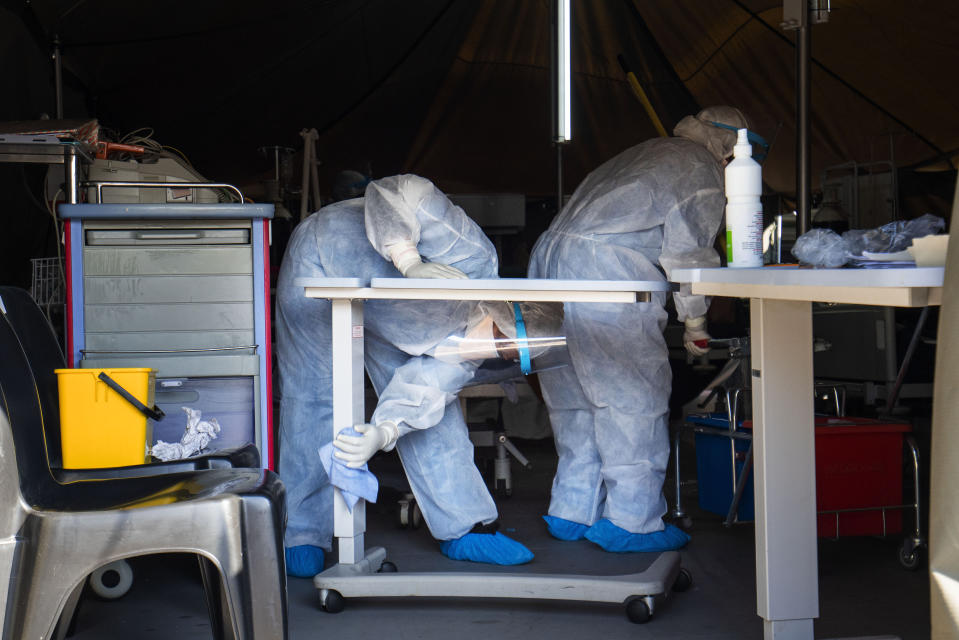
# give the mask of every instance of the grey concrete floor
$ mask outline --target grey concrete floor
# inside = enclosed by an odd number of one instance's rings
[[[755,567],[752,523],[723,527],[720,516],[698,510],[693,478],[684,487],[684,499],[693,519],[691,543],[682,552],[682,564],[693,574],[693,588],[658,601],[654,619],[640,626],[627,621],[623,606],[572,602],[497,599],[492,592],[489,599],[349,599],[343,612],[334,615],[321,610],[312,580],[291,578],[288,582],[291,639],[364,637],[409,639],[458,637],[467,640],[553,638],[759,639],[763,636],[761,619],[756,615]],[[905,571],[896,560],[900,535],[887,538],[821,539],[819,544],[820,616],[814,628],[817,639],[896,635],[904,640],[922,640],[929,637],[929,590],[925,564],[916,572]],[[76,640],[134,638],[139,640],[211,638],[196,562],[190,556],[155,556],[133,559],[135,581],[132,590],[120,600],[104,601],[85,596],[76,620]],[[526,544],[537,556],[532,563],[508,571],[619,575],[643,570],[653,559],[647,554],[607,554],[588,542],[559,542],[549,537],[539,517],[545,512],[555,457],[551,440],[519,442],[534,464],[532,472],[513,465],[514,491],[510,498],[498,499],[503,532]],[[368,506],[368,546],[384,546],[400,571],[504,571],[500,568],[445,559],[426,529],[399,529],[396,500],[405,487],[395,454],[380,455],[370,464],[382,479],[378,504]]]

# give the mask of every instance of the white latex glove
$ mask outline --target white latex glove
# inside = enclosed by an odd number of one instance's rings
[[[334,456],[345,462],[347,467],[354,468],[362,467],[378,450],[388,451],[392,449],[398,437],[398,428],[393,422],[384,422],[377,425],[369,424],[358,424],[353,427],[361,436],[352,436],[341,432],[333,442],[335,449]]]
[[[449,279],[468,279],[468,276],[458,269],[451,266],[438,263],[425,263],[421,262],[411,266],[404,275],[408,278],[429,278],[438,279],[442,278]]]
[[[685,319],[685,330],[683,336],[684,346],[688,353],[694,356],[700,356],[709,352],[709,341],[712,338],[706,330],[706,318],[703,316],[692,318]]]
[[[452,266],[436,263],[424,263],[415,246],[411,242],[392,246],[390,253],[393,263],[403,276],[409,278],[452,279],[468,279],[468,276],[458,269]]]

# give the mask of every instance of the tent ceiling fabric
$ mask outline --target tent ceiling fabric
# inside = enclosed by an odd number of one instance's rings
[[[46,46],[35,39],[60,34],[71,93],[66,116],[96,115],[104,125],[124,132],[140,126],[154,127],[159,141],[185,150],[201,172],[216,180],[250,181],[267,167],[255,149],[268,144],[300,145],[299,130],[315,126],[321,133],[318,148],[324,177],[342,168],[370,169],[375,176],[407,170],[427,176],[449,191],[514,191],[543,195],[556,191],[556,152],[550,141],[549,86],[549,0],[346,0],[321,2],[236,0],[228,4],[187,2],[139,3],[116,0],[31,0],[41,32],[6,18],[26,15],[22,0],[0,0],[0,41],[21,43],[34,59]],[[567,192],[589,171],[619,151],[656,134],[616,61],[620,53],[629,60],[668,128],[686,113],[677,113],[677,89],[662,78],[677,78],[698,105],[729,104],[742,108],[759,134],[775,142],[763,174],[770,187],[788,194],[794,191],[795,58],[792,33],[780,30],[781,2],[774,0],[573,0],[574,139],[563,151]],[[833,0],[829,22],[812,27],[812,159],[814,180],[824,167],[846,162],[894,161],[899,167],[928,162],[959,149],[959,83],[953,82],[959,63],[959,3],[927,0]],[[45,62],[19,63],[6,56],[0,67],[22,84],[17,105],[3,104],[3,117],[29,119],[53,107],[23,97],[49,97],[50,74],[24,74],[19,66],[43,69]],[[648,54],[659,50],[669,66]]]
[[[410,170],[459,189],[485,187],[493,190],[548,194],[556,190],[556,152],[551,142],[549,2],[518,2],[512,11],[503,9],[511,4],[498,1],[483,2],[406,161]],[[626,12],[614,3],[575,3],[573,35],[573,142],[564,148],[564,164],[568,190],[572,189],[588,172],[621,150],[657,134],[629,88],[615,58],[620,48],[630,37],[630,31],[621,19]]]
[[[955,153],[959,146],[959,87],[945,78],[954,77],[959,64],[959,51],[951,34],[959,33],[959,4],[927,1],[907,3],[877,0],[833,0],[828,23],[812,26],[811,134],[813,173],[817,177],[824,167],[854,160],[859,163],[894,160],[897,166],[907,166],[935,159],[941,151]],[[795,54],[792,34],[779,29],[783,3],[768,1],[635,0],[640,12],[681,79],[701,104],[724,103],[739,105],[751,120],[751,125],[776,144],[765,166],[764,178],[777,190],[794,193],[795,137]]]

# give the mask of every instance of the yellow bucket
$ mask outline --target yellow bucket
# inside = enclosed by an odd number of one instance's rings
[[[95,468],[136,465],[148,462],[148,446],[152,440],[152,426],[145,414],[98,377],[102,372],[111,378],[145,406],[153,408],[156,370],[148,368],[112,368],[108,369],[57,369],[60,410],[60,425],[63,466],[68,469]]]

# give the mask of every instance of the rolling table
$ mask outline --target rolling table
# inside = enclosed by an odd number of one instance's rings
[[[379,547],[364,550],[365,504],[361,499],[350,512],[338,489],[334,491],[334,532],[338,545],[338,563],[313,578],[323,607],[330,612],[342,609],[344,597],[394,597],[401,596],[526,598],[626,603],[629,618],[639,623],[648,619],[654,611],[653,596],[666,593],[672,586],[678,591],[688,575],[681,577],[679,552],[664,552],[644,572],[618,576],[593,576],[463,572],[402,573],[389,572],[385,548]],[[379,299],[636,303],[650,300],[650,291],[670,291],[673,287],[665,282],[641,281],[586,281],[510,279],[471,280],[374,278],[368,283],[356,278],[298,278],[294,284],[305,287],[305,296],[332,300],[333,413],[333,438],[342,429],[364,421],[364,389],[363,300]]]
[[[793,266],[738,269],[722,268],[673,270],[673,281],[691,284],[693,294],[750,298],[752,363],[756,561],[758,614],[763,618],[765,638],[779,640],[813,639],[813,620],[819,616],[814,439],[812,302],[918,307],[941,305],[943,268],[837,269],[801,269]]]

